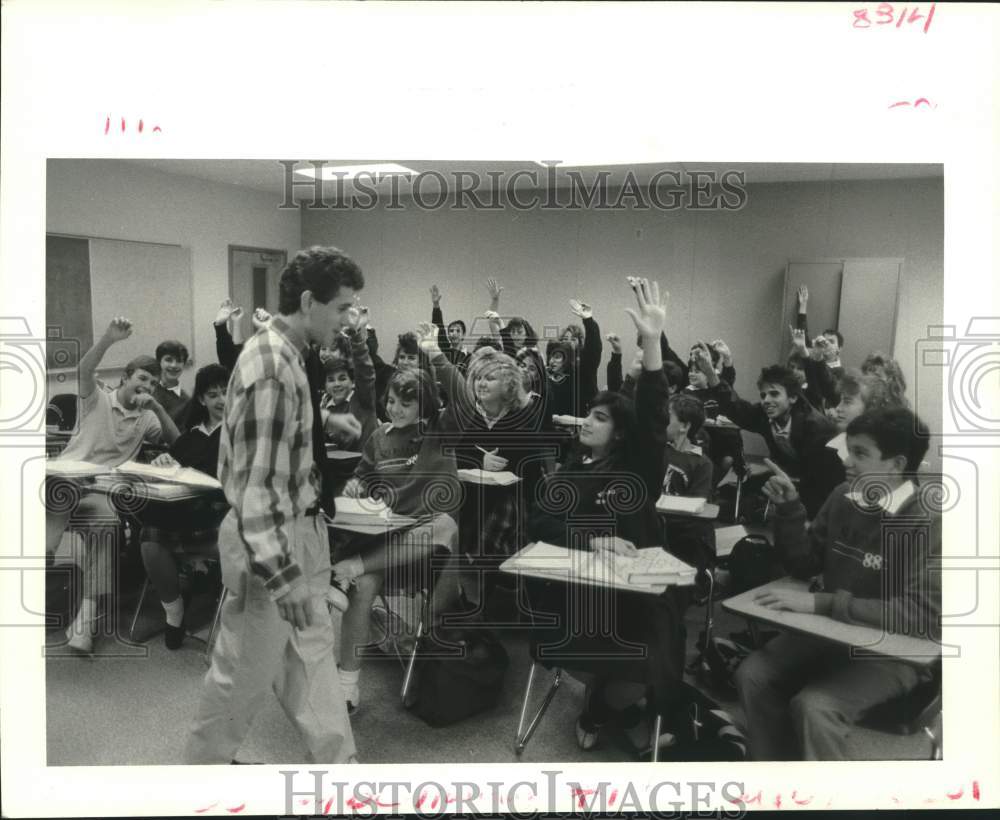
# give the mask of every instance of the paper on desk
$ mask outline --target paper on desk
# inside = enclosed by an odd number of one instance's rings
[[[668,495],[662,495],[656,503],[656,510],[662,512],[670,512],[688,514],[696,514],[702,512],[706,503],[706,499],[702,498]]]
[[[55,458],[46,461],[46,473],[50,475],[71,478],[91,477],[110,473],[112,468],[94,463],[76,460],[67,460]]]
[[[501,486],[505,486],[517,483],[521,480],[517,475],[509,471],[489,471],[478,468],[464,468],[457,470],[459,478],[470,482],[482,484],[491,484]]]
[[[131,461],[127,461],[117,467],[115,471],[122,474],[147,478],[152,480],[169,482],[207,489],[221,489],[221,483],[215,478],[198,470],[178,465],[166,466],[157,466]]]
[[[746,528],[740,524],[732,526],[719,528],[715,530],[716,547],[716,557],[721,558],[728,557],[731,553],[736,543],[740,540],[748,535]]]

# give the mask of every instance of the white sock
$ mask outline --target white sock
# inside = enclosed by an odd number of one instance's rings
[[[80,635],[92,635],[94,631],[94,624],[97,612],[97,603],[95,599],[91,598],[83,598],[77,615],[70,628],[71,634]]]
[[[357,707],[359,698],[359,683],[360,669],[349,671],[338,667],[338,673],[341,685],[344,691],[345,699],[350,701]]]
[[[184,613],[184,604],[182,596],[178,596],[173,602],[161,602],[166,614],[166,622],[169,626],[178,627],[182,625]]]

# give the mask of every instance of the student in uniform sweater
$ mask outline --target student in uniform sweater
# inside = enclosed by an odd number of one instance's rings
[[[654,505],[661,492],[666,434],[662,410],[668,394],[657,340],[665,320],[665,297],[662,301],[657,283],[630,279],[639,307],[628,312],[645,339],[643,370],[638,380],[635,403],[617,393],[603,392],[594,397],[580,431],[579,445],[556,471],[542,480],[527,526],[530,540],[600,552],[612,561],[614,554],[633,555],[636,549],[661,543]],[[670,715],[678,713],[677,684],[683,673],[684,635],[681,601],[672,588],[658,596],[602,591],[596,595],[578,591],[585,587],[541,583],[529,585],[533,607],[540,612],[558,615],[559,627],[539,627],[536,636],[553,658],[568,652],[567,664],[578,675],[590,676],[584,708],[575,725],[578,744],[586,750],[596,746],[602,726],[613,718],[631,730],[645,725],[639,703],[649,686],[657,709]],[[602,620],[594,632],[578,633],[580,618]],[[638,646],[630,661],[622,641]]]
[[[340,677],[350,712],[360,706],[360,648],[368,644],[371,606],[388,578],[436,552],[454,553],[457,543],[458,505],[462,495],[454,458],[443,445],[445,415],[440,409],[436,385],[421,367],[410,367],[396,371],[388,382],[385,404],[390,421],[377,428],[366,443],[362,458],[344,492],[345,497],[382,499],[394,513],[418,519],[409,530],[396,530],[385,535],[354,537],[337,546],[328,601],[343,613]],[[454,591],[444,582],[435,585],[433,611],[441,612]],[[436,330],[430,338],[424,337],[423,343],[436,345]]]
[[[713,464],[696,442],[705,420],[704,408],[697,399],[685,393],[670,397],[668,405],[669,422],[666,429],[667,445],[664,456],[665,469],[662,494],[710,499],[713,491]],[[710,520],[678,516],[668,517],[666,528],[666,545],[670,552],[693,567],[707,567],[714,561],[715,552],[714,528]]]
[[[375,374],[367,342],[367,334],[362,317],[357,328],[350,328],[343,337],[349,345],[352,358],[347,360],[339,356],[329,357],[324,364],[325,376],[325,389],[319,404],[326,440],[336,445],[339,449],[361,451],[377,424],[375,412]]]
[[[175,340],[168,340],[160,343],[156,348],[154,356],[160,366],[160,378],[152,396],[162,405],[179,429],[183,430],[183,424],[187,414],[190,397],[180,386],[179,379],[189,359],[189,354],[185,344]]]
[[[165,643],[169,650],[180,648],[184,635],[183,619],[185,604],[181,597],[175,553],[217,555],[218,526],[228,510],[228,504],[198,499],[180,505],[150,503],[142,514],[141,556],[149,579],[160,600],[166,615]],[[213,477],[217,475],[221,425],[224,414],[229,372],[220,364],[210,364],[196,373],[194,395],[185,424],[186,431],[172,445],[170,451],[157,457],[152,463],[157,466],[180,466],[193,468]]]
[[[937,641],[940,635],[941,591],[940,580],[941,512],[928,506],[929,498],[916,487],[916,469],[928,448],[928,429],[909,409],[894,407],[867,412],[847,425],[847,481],[834,490],[807,531],[805,510],[792,481],[777,465],[764,490],[776,505],[775,542],[789,574],[805,580],[821,572],[822,591],[781,590],[758,593],[756,603],[773,609],[819,614],[844,623],[861,624]],[[870,707],[909,692],[928,675],[928,669],[890,658],[851,658],[850,648],[800,634],[783,633],[746,658],[736,670],[736,683],[746,719],[752,756],[756,760],[845,760],[848,737],[857,719]]]
[[[773,461],[790,474],[799,478],[803,503],[810,516],[815,516],[829,494],[843,479],[843,464],[833,451],[826,446],[836,431],[832,422],[813,408],[800,392],[800,382],[789,370],[779,365],[772,365],[762,370],[757,382],[761,400],[757,405],[738,398],[732,390],[723,390],[718,395],[720,412],[744,429],[760,434],[764,437]],[[707,356],[702,355],[695,358],[708,380],[709,387],[716,388],[720,381]]]

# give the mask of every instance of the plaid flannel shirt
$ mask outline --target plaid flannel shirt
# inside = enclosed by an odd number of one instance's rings
[[[306,343],[292,332],[285,318],[279,315],[273,319],[269,328],[254,335],[245,345],[230,380],[220,443],[219,479],[237,520],[238,529],[249,558],[250,571],[262,579],[273,600],[285,594],[302,579],[302,571],[296,559],[293,521],[319,501],[319,476],[312,453],[312,409],[304,359]]]

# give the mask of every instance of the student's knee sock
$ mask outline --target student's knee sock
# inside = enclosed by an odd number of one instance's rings
[[[360,673],[360,669],[352,670],[345,670],[339,667],[338,674],[345,698],[352,706],[357,707],[360,703],[359,681]]]
[[[182,597],[178,596],[173,602],[161,602],[166,614],[166,622],[169,626],[178,627],[182,625],[184,613],[184,602]]]

